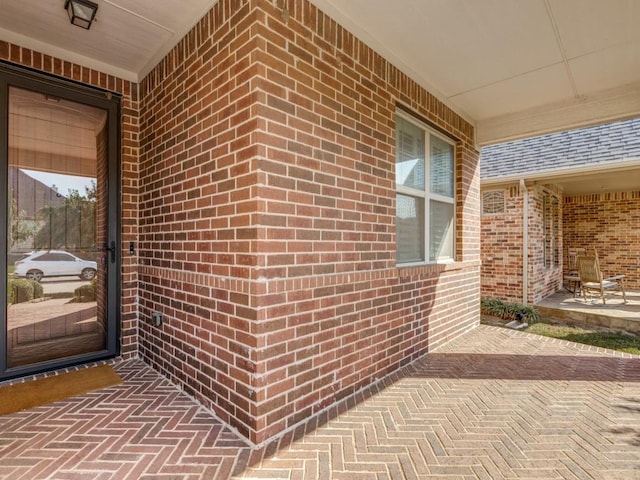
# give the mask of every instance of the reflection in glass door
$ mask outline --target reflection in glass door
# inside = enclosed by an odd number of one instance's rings
[[[109,326],[107,319],[108,267],[115,250],[108,252],[104,246],[109,246],[108,181],[109,149],[108,110],[37,91],[8,86],[7,178],[6,253],[7,278],[4,347],[5,370],[28,369],[35,365],[52,363],[87,356],[108,350]]]

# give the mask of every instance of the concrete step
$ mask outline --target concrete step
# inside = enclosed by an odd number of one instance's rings
[[[578,326],[592,326],[606,328],[618,331],[623,331],[640,335],[640,292],[627,292],[627,302],[624,303],[620,294],[609,294],[606,299],[607,303],[603,304],[601,300],[592,297],[585,300],[581,297],[574,297],[570,292],[558,292],[541,301],[535,306],[542,319],[551,322],[558,322]]]

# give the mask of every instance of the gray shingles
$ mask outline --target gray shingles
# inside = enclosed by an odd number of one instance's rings
[[[480,158],[482,179],[493,179],[506,176],[544,172],[574,167],[578,168],[584,166],[640,158],[640,118],[573,130],[483,147]]]

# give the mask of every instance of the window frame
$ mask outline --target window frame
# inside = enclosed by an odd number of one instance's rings
[[[561,220],[560,207],[560,201],[557,195],[545,188],[542,193],[543,252],[543,262],[545,269],[549,270],[560,267],[560,250],[559,246],[560,240],[560,224]]]
[[[395,143],[397,149],[398,132],[397,119],[401,118],[424,131],[424,190],[420,190],[399,184],[396,176],[396,229],[398,224],[397,220],[398,196],[400,195],[420,199],[423,203],[424,218],[422,220],[424,229],[422,233],[423,237],[423,260],[402,262],[398,261],[398,231],[396,230],[396,266],[400,268],[405,267],[452,263],[456,261],[457,251],[457,180],[457,143],[455,139],[444,134],[434,127],[403,110],[396,110],[395,115]],[[452,197],[431,192],[431,136],[435,137],[451,146],[452,150],[451,172],[452,176]],[[452,210],[451,223],[451,256],[438,258],[431,260],[431,201],[439,202],[450,205]],[[396,149],[395,155],[394,168],[397,168],[398,160],[398,153]]]

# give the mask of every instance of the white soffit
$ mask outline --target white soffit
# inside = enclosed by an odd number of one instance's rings
[[[636,190],[640,182],[640,158],[626,158],[616,162],[605,162],[598,164],[556,169],[491,178],[483,180],[482,185],[484,189],[489,189],[511,185],[525,179],[528,184],[552,184],[560,186],[563,190],[563,194],[571,196],[576,195],[632,191]]]
[[[637,26],[640,18],[640,3],[636,0],[570,0],[550,0],[554,20],[558,27],[564,49],[568,58],[575,58],[592,53],[605,50],[622,44],[640,41],[640,31]]]
[[[310,0],[317,6],[476,126],[478,143],[482,145],[612,120],[640,116],[640,0]],[[64,7],[65,0],[1,0],[0,39],[4,40],[136,82],[141,81],[218,0],[96,0],[99,6],[96,22],[89,31],[70,25]]]
[[[638,80],[638,73],[640,69],[640,42],[617,45],[601,51],[591,53],[569,60],[569,67],[575,78],[576,87],[579,92],[596,92],[610,89],[622,84],[628,84]]]
[[[640,0],[395,0],[310,0],[466,118],[476,124],[478,144],[483,145],[640,115]]]
[[[502,115],[533,108],[539,105],[562,100],[572,96],[572,87],[566,76],[565,67],[561,64],[556,64],[550,67],[540,69],[512,78],[490,84],[450,98],[457,104],[464,104],[466,109],[473,115],[479,115],[489,110],[497,115]],[[525,90],[528,95],[522,95]]]
[[[1,7],[0,22],[0,39],[69,61],[132,81],[138,82],[168,53],[216,2],[216,0],[95,0],[99,6],[96,18],[90,29],[86,30],[70,25],[64,6],[65,0],[28,0],[12,1],[4,0]]]
[[[561,186],[565,195],[579,195],[601,193],[633,191],[637,189],[640,182],[640,168],[628,170],[624,172],[613,172],[605,171],[598,174],[585,174],[583,177],[562,179],[557,181],[557,185]]]

